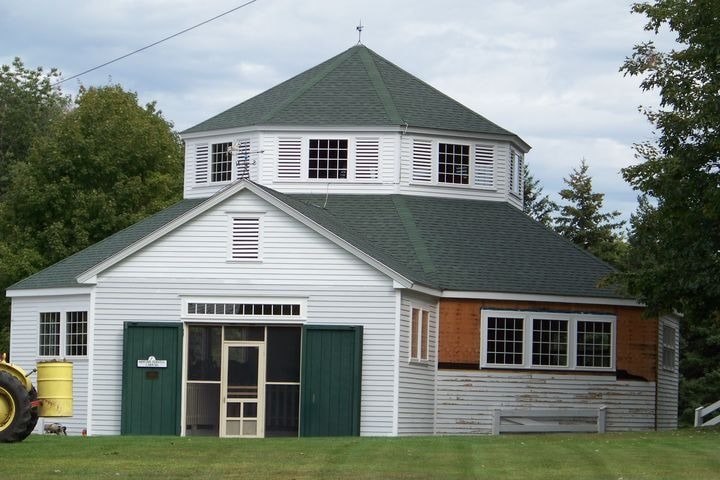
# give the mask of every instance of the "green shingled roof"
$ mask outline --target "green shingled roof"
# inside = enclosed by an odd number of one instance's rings
[[[614,298],[624,298],[612,287],[599,287],[600,282],[613,271],[611,267],[533,220],[516,208],[502,202],[399,195],[334,195],[326,196],[294,195],[286,203],[414,282],[440,290]],[[274,192],[280,198],[289,196]]]
[[[454,100],[362,45],[357,45],[338,55],[242,103],[182,132],[185,133],[201,132],[258,125],[295,126],[407,126],[486,134],[516,136]]]
[[[399,195],[287,195],[256,184],[249,184],[250,189],[272,195],[282,208],[305,217],[414,283],[441,290],[611,298],[623,298],[611,288],[598,287],[599,282],[613,270],[609,266],[555,234],[510,205],[498,202]],[[76,277],[157,230],[208,199],[185,200],[82,251],[14,285],[10,289],[77,287]]]
[[[66,288],[80,286],[76,280],[79,275],[102,262],[149,235],[201,203],[207,199],[186,199],[115,234],[43,270],[12,285],[8,289]]]

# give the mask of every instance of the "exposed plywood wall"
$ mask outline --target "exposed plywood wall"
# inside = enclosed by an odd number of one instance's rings
[[[614,314],[617,318],[617,370],[623,374],[648,381],[655,381],[657,376],[658,328],[657,319],[642,318],[642,308],[578,304],[454,299],[442,299],[440,303],[439,347],[439,364],[479,365],[480,353],[481,310],[485,308],[516,310],[598,313]]]

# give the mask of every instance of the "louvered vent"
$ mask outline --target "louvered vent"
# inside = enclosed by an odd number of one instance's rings
[[[260,253],[260,219],[256,217],[232,217],[232,237],[231,260],[255,260],[259,259]]]
[[[494,188],[494,146],[490,144],[475,144],[474,169],[474,185],[481,188]]]
[[[203,183],[207,183],[208,179],[209,146],[207,143],[195,144],[195,182],[199,184]]]
[[[280,138],[278,145],[278,179],[301,179],[301,138]]]
[[[358,138],[356,142],[356,171],[355,175],[357,180],[374,180],[378,178],[379,170],[379,138]]]
[[[425,140],[413,139],[413,157],[412,180],[418,182],[432,182],[432,145],[430,140]]]

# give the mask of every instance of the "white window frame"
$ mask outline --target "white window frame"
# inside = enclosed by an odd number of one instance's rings
[[[208,179],[207,183],[212,185],[229,184],[235,179],[235,170],[234,165],[235,159],[235,155],[233,155],[234,142],[227,140],[229,141],[210,142],[208,154]],[[214,156],[217,154],[213,152],[216,145],[229,145],[224,152],[220,151],[219,154],[227,154],[230,167],[228,180],[213,180],[213,176]]]
[[[678,329],[672,325],[667,323],[662,323],[662,334],[663,332],[661,357],[662,361],[662,368],[667,371],[676,371],[677,367],[678,333]],[[672,342],[668,342],[668,332],[672,332]],[[668,363],[668,358],[673,359]]]
[[[408,362],[428,363],[430,358],[430,332],[431,312],[426,308],[412,306],[410,310],[409,339],[408,358]],[[417,323],[418,327],[416,332],[413,331],[413,326],[415,322],[416,315],[417,313]],[[423,345],[423,331],[425,334],[425,341]],[[415,355],[412,354],[415,348]]]
[[[38,351],[38,357],[45,359],[54,358],[86,358],[89,354],[89,311],[80,309],[49,309],[38,312]],[[46,314],[59,315],[59,322],[57,335],[59,336],[59,341],[57,345],[51,345],[58,347],[58,354],[41,354],[42,346],[41,342],[42,338],[40,334],[41,316]],[[68,315],[78,313],[84,314],[85,318],[84,346],[85,354],[72,354],[68,353],[69,346],[67,337],[68,333]],[[73,343],[72,348],[83,347],[83,344]]]
[[[481,336],[480,367],[490,369],[496,368],[507,369],[549,370],[594,371],[610,372],[615,371],[617,352],[617,321],[616,316],[605,314],[557,312],[482,309],[481,316]],[[489,317],[506,318],[523,318],[523,348],[521,364],[503,364],[487,362],[488,322]],[[568,332],[567,365],[533,365],[533,323],[534,319],[543,320],[559,320],[568,322]],[[598,322],[609,323],[611,327],[610,367],[590,367],[577,364],[577,322]]]

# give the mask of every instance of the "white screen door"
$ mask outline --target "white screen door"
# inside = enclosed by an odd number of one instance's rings
[[[264,425],[265,357],[265,344],[261,342],[225,342],[222,368],[220,436],[225,437],[264,437]]]

